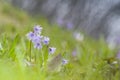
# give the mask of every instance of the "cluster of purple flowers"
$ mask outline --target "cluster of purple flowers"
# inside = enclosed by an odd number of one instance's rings
[[[57,20],[57,24],[60,26],[63,26],[70,30],[74,28],[74,25],[71,21],[67,22],[62,19],[58,18]]]
[[[42,27],[40,25],[36,25],[36,27],[35,25],[33,31],[31,31],[26,35],[28,39],[28,40],[32,42],[34,46],[34,48],[38,49],[42,49],[43,45],[47,45],[48,47],[49,55],[51,54],[55,54],[53,53],[57,50],[56,49],[55,47],[49,47],[48,44],[49,46],[50,38],[45,36],[41,35],[42,31]],[[64,59],[63,58],[62,63],[64,65],[68,63],[68,60]]]
[[[50,38],[45,36],[41,35],[42,31],[42,27],[40,25],[36,25],[36,27],[35,25],[33,31],[30,32],[26,35],[28,39],[29,40],[33,43],[34,47],[34,48],[38,49],[42,49],[43,45],[49,45]],[[53,54],[55,52],[56,48],[52,47],[49,47],[49,54]]]

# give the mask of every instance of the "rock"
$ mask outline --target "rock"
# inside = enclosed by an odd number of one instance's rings
[[[16,6],[20,7],[20,8],[29,12],[32,14],[41,14],[47,17],[50,22],[53,23],[57,23],[60,25],[65,26],[71,29],[71,28],[79,30],[77,29],[79,29],[83,31],[87,34],[96,38],[98,38],[102,35],[105,37],[108,42],[114,41],[115,39],[119,37],[120,31],[120,11],[120,0],[12,0],[12,3]]]

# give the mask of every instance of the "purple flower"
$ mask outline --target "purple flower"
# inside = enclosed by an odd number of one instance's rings
[[[120,36],[116,38],[115,41],[119,46],[120,43]]]
[[[63,58],[62,63],[64,65],[68,63],[68,60],[64,59]]]
[[[41,43],[35,43],[34,46],[34,48],[41,49],[42,47]]]
[[[38,43],[41,42],[43,36],[38,35],[36,36],[32,39],[33,44],[34,43]]]
[[[43,39],[43,43],[46,45],[48,45],[50,40],[49,37],[44,37]]]
[[[42,27],[39,26],[41,25],[36,25],[34,28],[34,33],[37,34],[41,34]]]
[[[120,59],[120,50],[117,55],[117,58]]]
[[[53,54],[56,50],[57,49],[53,47],[49,47],[49,54]]]
[[[57,21],[58,25],[62,26],[64,23],[62,19],[58,19]]]
[[[76,50],[75,50],[72,52],[72,56],[74,56],[74,58],[77,54]]]
[[[73,24],[70,22],[68,22],[66,26],[67,26],[68,29],[73,29]]]
[[[36,35],[32,32],[30,32],[26,35],[29,40],[33,40],[35,36]]]

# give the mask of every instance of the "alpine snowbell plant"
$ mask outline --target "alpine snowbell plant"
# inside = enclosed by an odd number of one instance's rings
[[[31,31],[26,35],[28,40],[30,41],[30,45],[29,49],[30,47],[29,52],[30,56],[29,54],[30,58],[30,62],[32,58],[31,49],[33,43],[34,48],[38,50],[40,50],[41,53],[42,59],[42,62],[41,64],[44,64],[44,58],[47,57],[43,54],[42,50],[43,46],[47,46],[48,50],[47,48],[48,52],[48,55],[49,53],[48,58],[50,54],[51,55],[55,53],[56,49],[55,47],[49,47],[50,38],[45,36],[41,35],[42,31],[42,27],[40,25],[36,25],[35,27],[34,25],[33,31]],[[39,57],[39,54],[34,53],[35,57],[35,62],[37,60],[41,60],[41,59],[37,59],[40,58],[41,58],[41,57]],[[67,64],[68,61],[66,60],[64,60],[63,64]]]
[[[64,59],[62,59],[62,64],[64,65],[68,63],[68,60]]]
[[[55,52],[56,48],[52,47],[49,47],[49,54],[53,54]]]

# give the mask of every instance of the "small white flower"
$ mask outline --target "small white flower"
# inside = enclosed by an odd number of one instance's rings
[[[74,38],[78,41],[83,41],[84,37],[83,34],[76,32],[74,34]]]
[[[113,61],[112,65],[113,64],[118,64],[118,62],[117,61]]]

